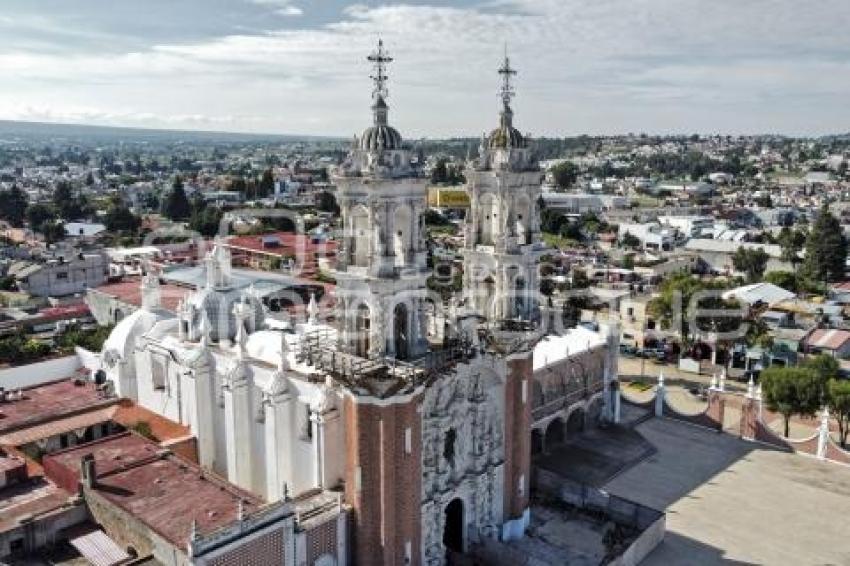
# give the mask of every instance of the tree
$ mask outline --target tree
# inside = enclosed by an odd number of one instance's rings
[[[725,332],[731,332],[739,327],[741,320],[740,306],[733,301],[724,301],[719,293],[726,287],[723,282],[705,281],[686,273],[677,273],[662,282],[659,289],[659,295],[647,304],[648,311],[654,319],[660,321],[663,328],[678,331],[685,339],[695,330]],[[699,299],[697,307],[713,314],[694,314],[697,329],[690,329],[688,322],[692,299],[697,294],[711,291]]]
[[[769,410],[782,414],[784,422],[784,437],[788,437],[790,433],[790,419],[795,414],[811,416],[820,408],[824,386],[824,383],[817,371],[807,367],[780,367],[774,366],[768,368],[761,373],[761,381],[764,399]]]
[[[831,356],[826,354],[820,354],[810,358],[804,362],[803,366],[815,372],[823,384],[829,380],[838,378],[840,366],[837,360]]]
[[[274,176],[271,168],[269,168],[264,171],[258,184],[258,196],[262,197],[266,197],[274,193]]]
[[[105,217],[105,227],[111,232],[127,232],[131,233],[137,231],[141,224],[141,219],[132,213],[128,207],[122,203],[113,203],[110,207]]]
[[[329,212],[335,215],[339,215],[340,210],[335,197],[333,194],[327,191],[322,191],[317,197],[317,210],[325,212]]]
[[[73,189],[70,184],[65,181],[60,181],[54,189],[53,200],[54,207],[60,217],[64,220],[71,220],[78,219],[84,216],[84,212],[82,202],[80,198]]]
[[[827,404],[833,417],[838,421],[839,439],[842,448],[847,448],[847,437],[850,432],[850,381],[841,379],[832,379],[828,382],[826,392]]]
[[[838,281],[844,278],[847,253],[847,242],[840,223],[829,211],[825,204],[821,209],[811,229],[805,245],[806,255],[803,267],[804,273],[814,280],[827,282]]]
[[[171,190],[164,201],[162,211],[165,216],[172,220],[184,220],[190,217],[191,211],[191,206],[184,190],[182,179],[178,176],[176,177]]]
[[[568,218],[563,214],[551,209],[543,208],[541,212],[541,220],[540,225],[543,232],[554,234],[560,234],[564,224],[569,222]]]
[[[7,221],[14,227],[21,227],[25,218],[25,213],[27,208],[28,202],[27,196],[17,185],[13,185],[9,190],[0,194],[0,218]]]
[[[41,232],[44,224],[55,220],[56,216],[52,209],[46,205],[42,204],[31,204],[26,211],[26,217],[30,227],[33,231]]]
[[[431,208],[425,210],[423,217],[424,222],[426,225],[437,226],[442,226],[452,224],[449,220],[439,212]]]
[[[633,249],[637,249],[641,247],[641,242],[639,238],[630,233],[631,232],[626,231],[620,241],[620,243],[623,247]]]
[[[789,291],[797,293],[800,290],[801,286],[797,273],[786,271],[772,271],[765,274],[763,280],[768,283],[775,285]]]
[[[49,221],[42,225],[41,231],[44,236],[45,240],[48,245],[61,241],[65,238],[66,234],[64,223],[57,221]]]
[[[563,189],[567,188],[574,184],[578,177],[578,167],[573,163],[569,161],[565,161],[552,167],[550,170],[554,181],[557,186]]]
[[[435,184],[442,184],[447,182],[448,178],[447,158],[439,158],[435,164],[431,172],[431,182]]]
[[[733,255],[732,258],[734,268],[738,271],[744,272],[749,281],[755,281],[760,280],[765,271],[769,255],[762,249],[739,247]]]
[[[788,262],[795,266],[800,260],[799,254],[805,244],[806,238],[804,233],[799,230],[794,230],[788,226],[783,227],[777,239],[782,250],[781,259]]]
[[[206,237],[213,237],[219,233],[223,211],[217,207],[213,206],[207,206],[200,210],[193,210],[189,223],[189,228],[201,234]]]

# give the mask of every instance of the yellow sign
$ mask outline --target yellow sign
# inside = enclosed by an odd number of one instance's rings
[[[433,187],[429,187],[428,192],[428,205],[433,207],[444,208],[469,208],[470,202],[469,197],[465,190],[456,188]]]

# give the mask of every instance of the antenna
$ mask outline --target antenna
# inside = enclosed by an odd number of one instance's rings
[[[386,84],[388,77],[386,73],[386,65],[394,60],[384,48],[382,39],[379,39],[377,48],[373,53],[369,55],[367,59],[374,64],[374,74],[369,76],[375,84],[373,92],[373,98],[377,99],[382,98],[386,98],[388,95]]]
[[[511,99],[515,96],[515,91],[513,85],[511,84],[512,76],[516,75],[517,71],[511,67],[507,49],[507,43],[505,43],[504,50],[504,61],[498,72],[502,77],[502,86],[500,92],[503,104],[505,108],[509,107]]]

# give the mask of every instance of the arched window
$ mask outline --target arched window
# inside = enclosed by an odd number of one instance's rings
[[[354,338],[355,348],[355,354],[361,357],[368,357],[370,349],[370,334],[371,330],[370,315],[370,309],[366,304],[359,305],[355,319],[355,334]]]
[[[408,254],[412,247],[412,213],[410,207],[405,204],[396,208],[394,216],[394,227],[396,231],[393,238],[393,250],[396,266],[405,266],[408,262]]]
[[[400,360],[407,360],[410,356],[409,348],[410,342],[408,314],[408,310],[406,305],[400,303],[395,306],[393,313],[393,331],[394,349],[396,358]]]

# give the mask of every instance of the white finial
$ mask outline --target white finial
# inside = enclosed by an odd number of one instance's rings
[[[726,375],[726,370],[724,367],[721,372],[719,386],[719,390],[721,391],[725,391]]]
[[[318,308],[315,296],[315,293],[311,292],[310,296],[310,300],[308,304],[307,310],[308,316],[308,325],[316,325],[317,323]]]
[[[209,346],[211,339],[210,333],[211,329],[210,321],[206,310],[202,308],[201,313],[201,317],[199,329],[200,335],[200,342],[203,347]]]
[[[824,406],[823,411],[821,417],[821,426],[828,430],[829,428],[830,415],[828,406]]]
[[[753,375],[751,374],[749,378],[749,379],[747,387],[747,395],[746,393],[747,398],[754,398],[755,392],[755,385]]]
[[[240,318],[237,318],[237,328],[235,338],[237,354],[238,359],[243,359],[245,354],[247,339],[247,333],[245,329],[244,319]]]
[[[288,354],[289,350],[286,338],[286,333],[281,331],[280,361],[279,361],[278,368],[279,372],[283,373],[289,369],[288,358]]]
[[[718,389],[718,377],[716,372],[715,371],[712,375],[709,388],[712,390],[714,390]]]
[[[659,374],[658,379],[658,383],[659,387],[664,387],[664,378],[663,371],[660,371]]]
[[[763,399],[762,392],[762,385],[763,384],[759,383],[756,389],[756,399],[760,401]]]

